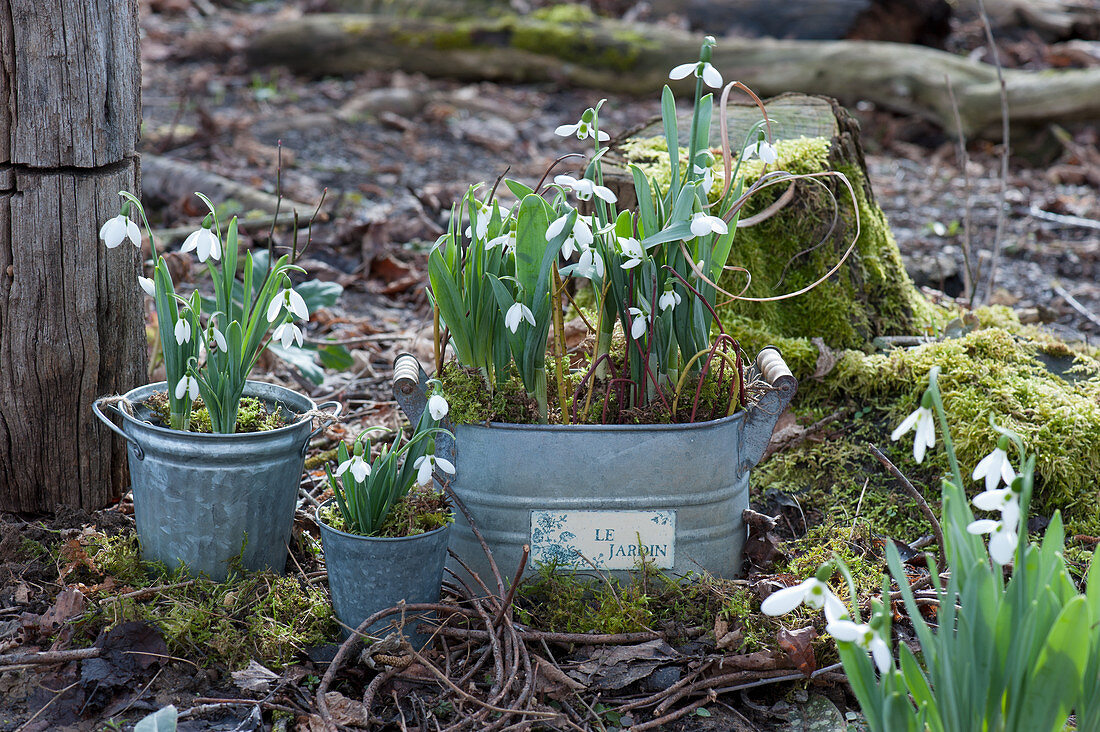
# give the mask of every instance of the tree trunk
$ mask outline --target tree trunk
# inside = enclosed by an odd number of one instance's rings
[[[248,53],[254,63],[279,63],[312,74],[357,73],[368,69],[403,70],[437,77],[512,82],[560,82],[645,95],[657,93],[672,67],[696,58],[703,37],[663,27],[645,27],[605,19],[572,24],[522,17],[447,22],[362,15],[314,15],[271,27],[254,39]],[[954,116],[945,78],[953,85],[964,132],[971,137],[985,133],[999,135],[1001,108],[995,67],[929,48],[882,42],[766,40],[724,38],[716,46],[712,62],[728,79],[742,80],[760,94],[770,96],[789,91],[827,95],[848,103],[863,99],[898,112],[919,115],[953,131]],[[1100,117],[1100,69],[1037,72],[1005,70],[1010,118],[1015,127]]]
[[[119,497],[126,482],[125,446],[95,419],[90,407],[95,397],[126,391],[142,381],[146,362],[144,321],[136,279],[142,255],[128,243],[109,251],[98,240],[99,225],[119,213],[119,190],[137,191],[138,161],[135,151],[140,122],[140,66],[136,0],[62,0],[44,5],[37,0],[0,1],[0,43],[5,67],[0,72],[0,282],[0,506],[15,511],[49,511],[59,504],[98,509]]]

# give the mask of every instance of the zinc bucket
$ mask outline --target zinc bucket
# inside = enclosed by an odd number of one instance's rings
[[[144,561],[160,562],[172,570],[183,564],[191,575],[203,574],[216,581],[225,581],[232,566],[251,571],[269,569],[281,573],[284,569],[305,454],[311,437],[323,428],[312,429],[311,417],[295,418],[319,408],[340,408],[336,401],[317,405],[308,397],[278,385],[248,381],[242,396],[261,399],[272,411],[277,408],[288,414],[294,423],[271,431],[236,434],[202,434],[169,429],[149,423],[150,411],[143,403],[155,393],[167,390],[165,381],[140,387],[123,395],[133,408],[133,415],[102,399],[93,405],[96,415],[128,442],[128,458],[137,531]],[[100,410],[101,405],[116,411],[122,420],[121,430]]]
[[[643,561],[674,575],[705,571],[727,579],[740,575],[746,531],[742,516],[749,503],[749,473],[762,457],[778,418],[793,396],[798,385],[777,349],[769,347],[760,352],[754,368],[767,384],[750,407],[726,418],[697,423],[653,425],[528,425],[493,423],[449,426],[456,438],[437,437],[437,453],[453,461],[457,470],[449,488],[467,510],[493,554],[504,582],[510,581],[521,562],[525,545],[530,548],[528,575],[541,564],[601,572],[624,580]],[[427,377],[413,356],[404,353],[395,361],[394,388],[395,398],[414,424],[425,406]],[[481,545],[462,513],[458,511],[450,548],[491,587],[494,578]]]
[[[322,509],[333,502],[331,498],[317,509],[317,522],[320,527],[329,587],[335,614],[344,627],[345,637],[371,615],[398,604],[433,603],[439,600],[451,524],[426,533],[400,538],[367,537],[338,530],[325,523],[320,516]],[[413,646],[420,648],[430,637],[415,630],[420,617],[410,613],[403,618],[405,625],[403,632]],[[363,632],[369,635],[385,636],[403,617],[399,613],[376,621]]]

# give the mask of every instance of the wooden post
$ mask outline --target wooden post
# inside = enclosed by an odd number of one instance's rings
[[[142,254],[128,243],[109,251],[98,240],[99,225],[119,213],[119,189],[136,191],[138,176],[137,142],[141,116],[137,0],[54,0],[1,0],[0,5],[0,205],[0,509],[20,511],[52,511],[58,503],[97,510],[120,496],[127,479],[125,446],[97,421],[89,407],[96,397],[125,391],[142,382],[146,363],[144,320],[136,279]]]

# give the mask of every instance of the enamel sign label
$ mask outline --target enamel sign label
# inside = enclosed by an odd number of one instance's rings
[[[531,514],[531,558],[533,562],[573,566],[582,569],[590,567],[588,560],[599,569],[616,570],[634,570],[643,556],[658,569],[672,569],[675,559],[675,531],[676,515],[674,510],[634,511],[563,511],[533,510]]]

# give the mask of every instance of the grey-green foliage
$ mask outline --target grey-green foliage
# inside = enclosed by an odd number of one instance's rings
[[[929,390],[938,415],[953,475],[943,481],[944,550],[950,577],[945,588],[932,562],[932,578],[939,597],[935,628],[923,618],[894,545],[886,547],[890,572],[899,587],[919,639],[922,661],[904,644],[899,644],[900,669],[892,663],[886,673],[877,673],[866,653],[851,643],[837,642],[841,660],[871,730],[884,732],[954,732],[958,730],[997,730],[1005,732],[1060,732],[1075,705],[1090,719],[1096,719],[1096,645],[1097,630],[1092,627],[1100,618],[1100,585],[1095,568],[1090,572],[1088,596],[1078,593],[1063,559],[1064,531],[1060,515],[1056,512],[1041,543],[1018,542],[1011,579],[1006,584],[1002,568],[993,562],[982,538],[966,530],[974,520],[964,492],[933,369]],[[1035,455],[1027,455],[1016,438],[1022,468],[1011,487],[1020,498],[1020,521],[1025,525],[1034,477]],[[1097,729],[1094,723],[1078,729]]]

